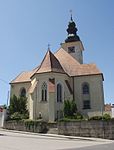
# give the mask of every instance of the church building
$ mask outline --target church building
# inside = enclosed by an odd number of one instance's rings
[[[102,114],[101,109],[104,109],[104,104],[103,81],[103,75],[101,71],[97,68],[96,64],[83,64],[83,54],[84,48],[82,42],[77,34],[77,28],[75,23],[71,16],[70,22],[69,22],[67,30],[68,35],[64,43],[62,43],[60,48],[54,53],[51,52],[50,48],[49,48],[42,61],[40,65],[36,68],[28,72],[26,71],[18,75],[15,79],[11,81],[10,86],[11,84],[11,91],[10,95],[12,96],[15,94],[17,97],[22,96],[27,96],[27,104],[29,112],[29,119],[38,119],[40,114],[45,121],[53,122],[63,116],[64,100],[73,100],[76,102],[78,111],[83,115],[91,117],[92,116]]]

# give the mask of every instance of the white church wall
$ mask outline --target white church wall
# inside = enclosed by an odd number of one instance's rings
[[[37,95],[35,99],[34,97],[34,113],[36,117],[35,117],[36,119],[39,115],[39,112],[41,112],[42,116],[45,120],[49,120],[51,117],[52,119],[53,117],[52,121],[54,118],[53,115],[51,114],[57,115],[57,111],[59,110],[63,110],[64,99],[72,99],[72,97],[65,82],[65,80],[71,80],[66,74],[54,73],[44,73],[42,74],[38,74],[36,75],[36,79],[38,82],[38,84],[36,90]],[[47,86],[47,94],[48,92],[47,97],[47,102],[42,102],[41,99],[41,87],[44,81],[45,82],[46,82],[48,86],[49,79],[53,79],[54,78],[55,80],[55,94],[49,93],[49,90]],[[63,102],[61,103],[57,103],[56,94],[56,87],[57,83],[61,83],[63,87]],[[53,102],[53,103],[51,102],[52,100]],[[70,81],[69,82],[70,84]]]
[[[30,112],[30,106],[29,93],[28,92],[31,85],[31,83],[29,82],[24,82],[26,83],[21,83],[11,84],[10,95],[11,98],[14,94],[15,95],[18,97],[20,96],[20,91],[22,87],[23,89],[23,86],[26,90],[26,97],[28,98],[27,101],[27,107],[29,110]]]
[[[84,114],[88,114],[90,116],[97,115],[95,114],[101,113],[101,110],[104,109],[104,100],[103,87],[102,76],[100,75],[94,75],[90,76],[85,76],[75,77],[74,81],[75,91],[75,99],[77,104],[78,110]],[[89,84],[90,90],[90,99],[91,109],[83,109],[83,98],[82,89],[82,85],[85,81],[86,82]]]
[[[30,82],[27,82],[23,83],[19,83],[11,84],[11,89],[10,96],[13,96],[15,94],[18,98],[20,95],[20,89],[24,87],[26,89],[27,97],[28,95],[28,91],[30,87],[31,83]]]

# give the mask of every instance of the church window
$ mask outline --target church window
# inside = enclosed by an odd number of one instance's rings
[[[85,94],[89,94],[89,87],[88,83],[84,83],[82,87],[82,93]]]
[[[57,85],[57,102],[62,102],[62,86],[59,82]]]
[[[75,47],[73,45],[72,47],[68,47],[68,53],[75,53]]]
[[[25,88],[21,88],[20,93],[20,97],[26,97],[26,89]]]
[[[90,100],[84,100],[83,103],[83,109],[90,109]]]
[[[42,84],[41,91],[41,100],[43,101],[47,101],[47,84],[45,82]]]

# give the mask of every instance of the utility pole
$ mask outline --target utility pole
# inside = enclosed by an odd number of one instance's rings
[[[8,88],[7,98],[6,99],[6,104],[8,108],[9,100],[9,90]],[[5,84],[9,86],[9,83],[3,79],[1,77],[0,80],[1,81]]]

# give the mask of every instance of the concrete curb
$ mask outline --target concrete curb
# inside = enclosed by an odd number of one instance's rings
[[[110,141],[114,142],[113,140],[105,139],[98,138],[88,137],[83,137],[69,136],[64,135],[52,134],[44,134],[40,133],[28,132],[23,131],[11,130],[1,128],[0,131],[13,132],[14,133],[25,134],[29,135],[42,136],[51,137],[58,138],[62,138],[72,140],[84,140],[91,141],[106,142],[112,142]]]

